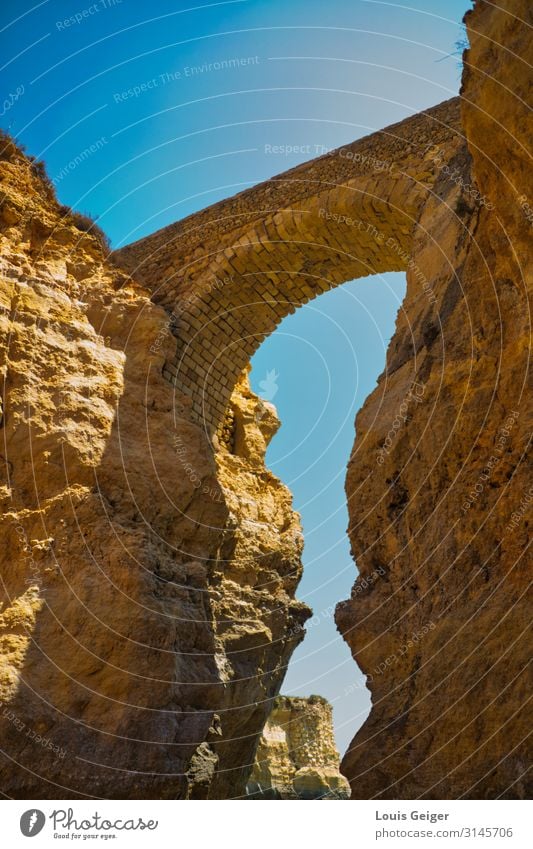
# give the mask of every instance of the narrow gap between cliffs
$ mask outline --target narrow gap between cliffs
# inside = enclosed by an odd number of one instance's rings
[[[354,442],[354,418],[384,370],[386,351],[394,330],[396,316],[405,295],[406,282],[404,273],[388,273],[346,283],[323,295],[286,318],[252,358],[251,385],[256,394],[275,404],[282,425],[269,446],[265,463],[292,491],[295,509],[301,514],[305,543],[303,556],[304,574],[296,596],[313,608],[314,616],[307,622],[305,639],[292,656],[281,691],[285,695],[307,696],[318,693],[332,703],[337,746],[342,754],[370,711],[370,699],[364,678],[335,627],[333,612],[338,601],[348,598],[357,574],[346,532],[348,513],[344,489],[347,463]]]

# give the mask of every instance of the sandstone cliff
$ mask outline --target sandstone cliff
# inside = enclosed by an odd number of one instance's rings
[[[350,539],[362,578],[380,566],[385,576],[362,593],[355,586],[351,599],[338,605],[336,620],[367,680],[372,696],[372,712],[345,755],[342,766],[356,798],[516,798],[530,794],[527,695],[530,686],[528,632],[531,605],[527,564],[528,518],[531,479],[527,461],[531,416],[529,389],[531,258],[525,242],[531,231],[524,199],[527,151],[525,87],[532,47],[525,24],[532,12],[526,2],[491,4],[479,2],[466,20],[472,48],[465,55],[462,109],[468,147],[449,168],[443,168],[434,196],[427,200],[418,225],[407,293],[388,352],[386,370],[356,419],[357,437],[349,464],[346,488],[350,512]],[[416,267],[429,279],[437,302],[429,305],[415,280]]]
[[[278,696],[274,702],[258,746],[255,763],[247,785],[247,793],[250,798],[275,799],[337,799],[348,798],[350,794],[349,784],[339,772],[339,757],[333,734],[331,705],[322,697],[314,695],[308,698]]]
[[[15,797],[224,798],[243,795],[261,733],[309,611],[293,599],[301,571],[301,532],[286,488],[264,467],[264,451],[278,424],[274,409],[253,395],[242,372],[253,348],[296,305],[354,276],[407,268],[408,288],[381,380],[357,417],[357,437],[348,468],[349,535],[362,577],[378,574],[380,579],[356,583],[351,599],[338,605],[337,623],[369,681],[373,711],[345,755],[342,767],[356,797],[519,797],[527,794],[527,576],[525,559],[531,491],[525,463],[529,437],[528,387],[531,200],[526,175],[525,107],[528,3],[506,1],[498,7],[479,1],[467,19],[470,40],[461,101],[453,100],[345,148],[352,155],[322,158],[199,214],[191,245],[188,223],[167,241],[164,231],[152,237],[171,253],[166,276],[142,263],[155,254],[138,242],[121,271],[83,220],[59,208],[39,166],[2,139],[0,159],[2,527],[0,637],[0,779],[4,794]],[[230,334],[236,354],[219,365]],[[224,296],[212,284],[226,270]],[[215,326],[215,336],[198,337],[197,328]],[[236,305],[243,307],[240,323],[232,317]],[[188,295],[187,309],[172,313]]]
[[[1,782],[4,793],[21,798],[89,796],[177,798],[238,793],[249,770],[271,698],[278,692],[288,658],[302,636],[307,609],[293,600],[300,573],[301,532],[288,492],[263,466],[264,449],[277,424],[274,409],[265,410],[243,381],[231,401],[240,426],[235,455],[225,447],[217,462],[202,430],[188,420],[189,398],[172,391],[161,375],[163,362],[174,346],[168,317],[131,278],[107,262],[101,243],[87,228],[87,222],[59,208],[40,169],[5,138],[1,145],[1,270],[2,482],[0,665]]]

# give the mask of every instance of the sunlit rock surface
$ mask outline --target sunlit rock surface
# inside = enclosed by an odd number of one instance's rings
[[[338,799],[349,798],[350,790],[348,783],[339,771],[339,754],[336,748],[333,731],[331,705],[322,697],[314,695],[308,698],[278,696],[274,702],[259,743],[255,763],[247,785],[247,791],[250,798],[269,799]]]
[[[190,398],[173,391],[162,375],[162,365],[176,348],[167,314],[127,275],[106,261],[105,248],[82,221],[59,208],[39,166],[27,159],[8,139],[0,140],[0,241],[2,260],[0,281],[2,513],[0,640],[0,780],[3,792],[13,798],[114,797],[188,798],[242,795],[271,699],[277,694],[291,653],[302,637],[307,608],[293,599],[301,571],[302,535],[288,490],[263,466],[264,449],[277,424],[275,413],[250,392],[245,377],[231,399],[237,422],[235,455],[224,445],[216,457],[202,429],[189,420]]]
[[[289,492],[264,466],[264,451],[278,424],[274,408],[252,394],[243,371],[258,345],[290,311],[336,285],[367,274],[406,269],[409,287],[387,355],[387,368],[357,417],[357,439],[348,466],[349,535],[362,579],[337,610],[337,624],[367,678],[373,701],[370,715],[342,760],[354,798],[522,797],[529,795],[527,735],[529,576],[525,561],[532,482],[526,465],[531,416],[529,400],[531,186],[527,184],[526,89],[530,46],[528,2],[505,0],[498,6],[479,1],[467,20],[470,39],[462,95],[346,147],[299,167],[107,257],[105,247],[80,219],[59,208],[39,166],[3,138],[0,156],[0,307],[1,441],[0,780],[3,793],[16,798],[231,798],[244,796],[265,722],[309,612],[294,596],[301,573],[302,535]],[[310,763],[291,780],[295,793],[307,794],[322,780]]]
[[[528,551],[531,474],[528,453],[532,415],[530,381],[531,224],[522,194],[530,195],[526,175],[528,109],[522,99],[531,58],[531,38],[524,22],[532,16],[527,2],[478,3],[466,20],[472,48],[465,53],[462,111],[468,147],[442,175],[419,220],[405,299],[387,355],[387,368],[356,418],[357,436],[349,465],[346,486],[350,516],[349,536],[362,578],[381,568],[383,576],[362,592],[356,583],[351,598],[337,606],[336,621],[368,681],[372,699],[371,713],[341,762],[355,798],[523,798],[531,795],[528,694],[531,688],[529,626],[531,605]],[[436,300],[430,304],[417,283],[416,269],[429,281]]]

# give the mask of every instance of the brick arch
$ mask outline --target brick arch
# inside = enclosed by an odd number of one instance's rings
[[[258,346],[290,312],[328,290],[347,281],[372,274],[408,269],[413,238],[421,211],[442,170],[464,144],[460,128],[459,99],[454,99],[311,161],[163,229],[114,253],[115,261],[136,275],[153,293],[153,299],[168,308],[171,329],[177,341],[175,358],[165,364],[164,375],[191,397],[192,417],[212,435],[221,427],[233,387]],[[418,281],[422,289],[429,285],[420,274]]]

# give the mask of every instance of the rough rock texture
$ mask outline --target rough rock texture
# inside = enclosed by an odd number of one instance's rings
[[[531,170],[531,66],[533,55],[530,32],[533,25],[533,10],[528,0],[503,0],[497,4],[477,2],[474,9],[465,16],[470,46],[465,53],[462,92],[462,121],[473,158],[476,178],[494,204],[502,225],[513,242],[518,241],[522,249],[531,233],[533,202],[532,196],[533,182]]]
[[[166,315],[129,276],[107,264],[97,238],[78,229],[79,219],[61,213],[38,167],[2,138],[0,322],[2,394],[2,517],[0,637],[0,785],[11,797],[186,797],[243,792],[246,773],[273,696],[278,692],[288,658],[302,636],[307,609],[292,599],[300,574],[301,532],[286,489],[264,468],[262,451],[277,425],[273,409],[265,410],[243,382],[231,401],[240,424],[236,456],[225,448],[218,465],[202,430],[188,420],[189,399],[173,392],[161,375],[163,361],[175,348]],[[215,791],[213,777],[217,770],[221,777]]]
[[[352,547],[362,576],[379,575],[338,608],[337,621],[372,689],[373,710],[342,762],[355,797],[518,797],[527,794],[527,582],[525,562],[531,489],[525,463],[531,413],[527,408],[531,264],[525,249],[531,222],[531,198],[526,179],[525,97],[528,3],[503,0],[499,8],[479,1],[467,21],[471,40],[461,104],[455,99],[347,147],[348,153],[317,160],[189,219],[167,238],[159,233],[117,256],[151,291],[106,261],[97,238],[79,230],[83,222],[61,213],[37,168],[2,140],[0,160],[2,482],[0,649],[0,783],[6,796],[39,798],[68,796],[219,798],[243,795],[262,729],[308,610],[293,600],[300,573],[301,534],[287,491],[263,466],[264,449],[277,425],[274,410],[251,394],[245,377],[234,387],[253,350],[285,314],[330,287],[362,274],[408,268],[408,291],[387,356],[387,369],[359,415],[347,482]],[[218,431],[214,451],[202,426]]]
[[[218,477],[228,511],[225,531],[211,578],[217,652],[215,656],[220,677],[227,693],[222,704],[222,731],[211,746],[221,761],[209,791],[211,798],[228,798],[242,794],[253,762],[258,737],[270,710],[272,696],[278,693],[292,652],[304,636],[303,624],[311,612],[306,605],[293,599],[301,574],[301,555],[303,539],[298,515],[292,510],[290,493],[264,465],[265,448],[279,426],[275,407],[251,393],[246,372],[236,386],[230,402],[229,419],[233,422],[231,436],[216,454]]]
[[[258,746],[255,763],[247,785],[248,795],[252,798],[275,799],[336,799],[349,798],[350,792],[349,784],[339,771],[339,757],[333,734],[331,705],[322,697],[314,695],[307,698],[278,696],[274,702]]]
[[[523,58],[531,57],[531,41],[523,22],[532,14],[526,2],[498,4],[515,15],[480,2],[466,19],[472,47],[466,54],[462,107],[470,155],[457,161],[457,173],[444,171],[435,198],[423,209],[413,253],[414,262],[432,282],[437,304],[428,305],[410,270],[407,294],[388,353],[386,371],[356,419],[357,437],[349,465],[346,487],[350,512],[350,539],[362,577],[381,566],[385,576],[360,593],[355,585],[351,600],[338,605],[336,622],[368,680],[373,710],[342,761],[355,798],[516,798],[531,794],[528,699],[530,688],[528,638],[531,604],[527,563],[528,513],[532,492],[527,457],[531,419],[528,367],[530,336],[531,257],[525,248],[530,225],[518,199],[527,189],[525,178],[526,149]]]

